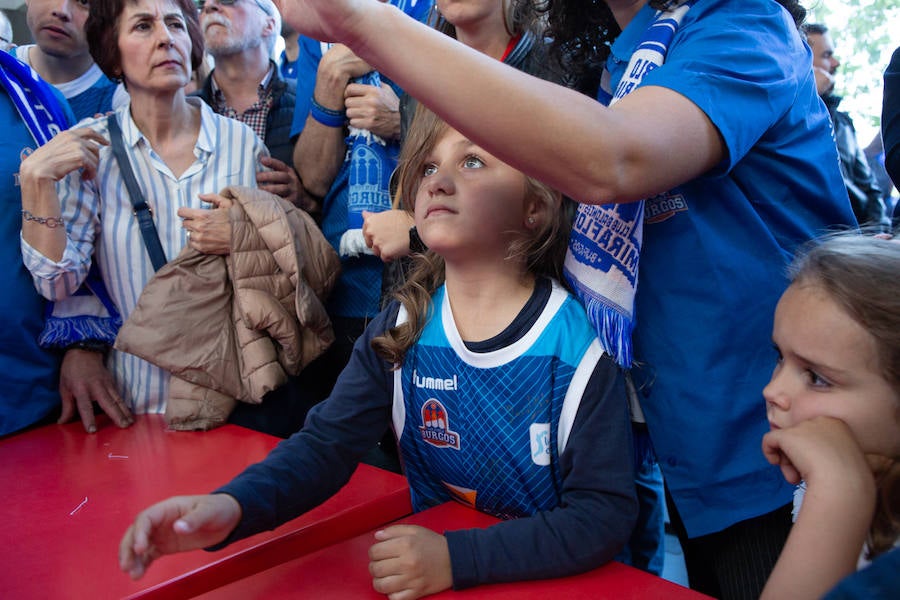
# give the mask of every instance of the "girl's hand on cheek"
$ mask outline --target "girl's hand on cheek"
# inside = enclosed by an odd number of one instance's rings
[[[375,532],[376,543],[369,550],[369,570],[373,578],[373,588],[378,592],[387,595],[390,600],[411,600],[447,589],[452,586],[452,573],[448,545],[445,537],[422,527],[410,525],[397,525]]]
[[[780,466],[787,482],[795,484],[804,479],[809,488],[819,483],[865,479],[871,479],[871,472],[867,460],[849,428],[843,421],[828,417],[818,417],[800,423],[793,427],[771,431],[764,436],[762,444],[763,452],[769,462]]]

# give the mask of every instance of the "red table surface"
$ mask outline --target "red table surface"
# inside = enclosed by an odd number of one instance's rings
[[[340,542],[223,586],[198,597],[207,600],[231,600],[301,598],[316,598],[365,600],[386,598],[373,590],[368,569],[368,549],[374,542],[374,531]],[[564,578],[479,586],[458,592],[447,591],[428,597],[436,599],[472,598],[498,600],[545,600],[552,598],[563,600],[628,600],[635,599],[697,600],[709,597],[684,587],[617,562],[613,562],[587,573]],[[400,519],[397,523],[416,524],[437,531],[490,526],[497,519],[454,502],[449,503]]]
[[[228,575],[234,557],[241,556],[238,565],[277,564],[278,560],[266,546],[266,542],[290,540],[296,552],[316,550],[411,513],[405,477],[362,464],[342,491],[319,507],[271,532],[259,534],[213,553],[200,550],[157,559],[143,578],[135,583],[118,569],[117,552],[120,538],[139,510],[171,495],[207,493],[265,456],[280,439],[229,424],[208,432],[179,432],[167,430],[161,414],[141,416],[131,428],[121,430],[107,422],[95,435],[86,435],[79,423],[47,426],[0,440],[0,474],[5,496],[0,516],[4,533],[0,539],[0,596],[19,599],[41,598],[94,599],[117,598],[137,593],[156,598],[179,597],[168,592],[166,582],[194,571],[192,581],[202,581],[207,569],[218,584],[247,574],[239,569]],[[212,588],[207,582],[200,591]]]

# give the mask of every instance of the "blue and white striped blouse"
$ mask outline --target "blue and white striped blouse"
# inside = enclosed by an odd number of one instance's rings
[[[62,260],[57,263],[40,254],[22,239],[23,258],[39,292],[64,310],[64,304],[74,300],[67,297],[78,288],[86,276],[94,249],[104,282],[123,319],[127,319],[134,308],[143,289],[154,273],[117,163],[109,145],[100,149],[98,170],[94,181],[82,181],[79,170],[71,173],[56,184],[68,235],[67,246]],[[198,194],[219,192],[228,185],[256,186],[256,173],[263,169],[258,159],[269,153],[263,143],[251,129],[242,123],[216,114],[198,98],[186,99],[201,108],[201,129],[194,148],[195,162],[179,177],[175,177],[139,130],[131,117],[129,104],[116,111],[120,122],[127,153],[137,180],[151,208],[162,246],[168,259],[175,258],[186,244],[186,233],[177,214],[178,207],[209,208],[198,199]],[[107,363],[128,406],[136,413],[164,413],[169,379],[168,373],[132,355],[112,350]],[[82,120],[78,127],[90,127],[108,139],[107,120],[103,118]],[[189,331],[184,341],[189,344]]]

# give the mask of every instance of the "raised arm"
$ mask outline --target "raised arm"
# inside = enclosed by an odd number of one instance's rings
[[[310,36],[341,40],[357,54],[435,112],[463,134],[505,162],[550,184],[578,201],[592,203],[635,200],[665,190],[705,172],[722,158],[724,150],[716,128],[696,105],[676,92],[658,87],[640,88],[609,109],[581,94],[525,74],[485,56],[375,0],[280,0],[286,21]],[[673,152],[676,143],[678,148],[690,148],[690,152]]]
[[[343,161],[346,150],[345,138],[347,133],[345,125],[330,125],[321,123],[309,115],[294,148],[294,164],[307,191],[317,197],[324,197],[328,192]],[[336,45],[323,55],[318,68],[312,99],[327,110],[341,112],[345,110],[345,90],[351,79],[371,71],[371,67],[352,53],[346,46]]]

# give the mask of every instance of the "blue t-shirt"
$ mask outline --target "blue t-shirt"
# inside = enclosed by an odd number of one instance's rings
[[[85,90],[67,99],[73,111],[79,120],[110,112],[114,109],[113,98],[119,85],[103,75],[95,83]]]
[[[380,258],[370,255],[361,255],[357,257],[341,256],[342,272],[331,293],[326,306],[330,315],[354,318],[371,318],[378,314],[380,309],[383,263]],[[323,53],[321,42],[300,35],[298,39],[299,50],[295,73],[297,79],[295,112],[291,129],[291,139],[297,139],[304,127],[309,113],[319,63]],[[326,238],[337,251],[343,234],[348,230],[348,197],[349,163],[345,159],[322,203],[322,217],[321,228]],[[417,20],[425,20],[430,10],[432,0],[391,0],[390,2]],[[385,77],[381,77],[383,81],[391,85],[399,97],[403,92]]]
[[[900,590],[900,546],[878,557],[868,566],[843,579],[830,591],[824,596],[824,600],[886,600],[897,597],[898,590]]]
[[[296,82],[298,73],[297,68],[298,60],[290,61],[287,57],[286,52],[282,50],[278,64],[279,71],[282,77],[286,81],[292,81]]]
[[[786,11],[773,0],[700,0],[687,13],[672,42],[664,64],[644,77],[641,86],[663,86],[686,97],[704,111],[721,135],[726,153],[721,163],[705,175],[647,201],[636,305],[635,376],[652,439],[668,486],[690,537],[716,532],[789,503],[792,490],[777,468],[768,464],[759,447],[768,427],[762,391],[776,363],[770,338],[775,305],[787,285],[785,267],[798,245],[832,227],[856,225],[838,169],[838,159],[825,108],[818,96],[811,68],[811,55]],[[640,37],[656,12],[645,5],[614,43],[608,64],[614,90]],[[673,152],[690,152],[690,148],[673,147]]]
[[[36,148],[37,144],[20,117],[4,88],[0,85],[0,114],[5,115],[0,122],[6,124],[4,134],[0,140],[0,237],[0,263],[3,274],[3,285],[0,294],[0,315],[3,321],[0,331],[0,371],[2,378],[0,385],[0,436],[22,429],[42,419],[61,403],[58,391],[58,356],[39,347],[37,341],[44,324],[45,301],[36,291],[30,274],[24,266],[20,249],[21,213],[22,206],[18,175],[21,160]],[[62,97],[57,95],[71,123],[74,117]]]

